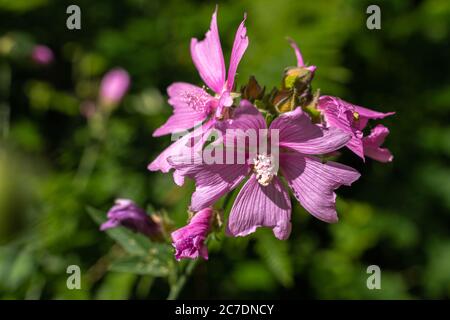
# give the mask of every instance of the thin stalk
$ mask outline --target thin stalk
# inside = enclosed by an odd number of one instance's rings
[[[167,300],[173,300],[177,299],[182,290],[185,285],[187,280],[199,262],[199,259],[194,259],[189,261],[183,273],[179,276],[174,285],[172,285],[169,294],[167,298]],[[233,192],[229,192],[225,198],[224,202],[223,203],[223,208],[225,211],[229,204],[229,203],[233,197]]]
[[[171,287],[167,300],[173,300],[177,299],[187,280],[192,273],[199,261],[199,259],[194,259],[189,261],[183,273],[178,279],[176,283]]]

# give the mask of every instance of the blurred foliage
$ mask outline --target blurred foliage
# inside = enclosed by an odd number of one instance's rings
[[[204,37],[215,4],[191,0],[157,1],[133,0],[105,1],[77,1],[82,13],[82,30],[67,31],[65,10],[73,1],[0,1],[0,296],[4,299],[80,299],[165,298],[169,285],[144,268],[131,274],[129,259],[146,259],[140,254],[120,259],[124,249],[99,230],[89,215],[87,207],[102,208],[95,215],[100,218],[118,197],[132,198],[139,204],[166,210],[177,225],[184,224],[193,183],[179,189],[173,182],[171,176],[148,172],[145,167],[169,142],[169,138],[153,139],[150,134],[172,113],[165,100],[165,89],[172,81],[201,82],[189,56],[190,37]],[[299,43],[306,62],[319,66],[313,85],[327,94],[382,111],[396,111],[396,115],[383,122],[392,129],[386,144],[395,156],[394,163],[385,165],[369,161],[364,163],[345,150],[341,161],[361,170],[362,178],[350,188],[339,189],[340,223],[328,225],[313,218],[297,205],[292,209],[293,231],[289,241],[280,242],[264,229],[246,238],[230,238],[219,235],[220,241],[210,240],[210,260],[199,264],[180,296],[186,298],[371,298],[379,299],[450,298],[450,169],[448,165],[450,154],[450,77],[448,57],[450,50],[450,2],[435,0],[377,1],[382,13],[382,30],[366,29],[366,9],[371,1],[291,1],[240,1],[219,1],[219,25],[225,56],[229,57],[235,30],[246,11],[250,44],[239,69],[237,80],[240,86],[252,75],[269,87],[278,85],[284,68],[295,63],[295,57],[285,38],[289,35]],[[96,101],[99,82],[105,71],[117,66],[125,68],[131,74],[132,86],[123,103],[107,118],[94,125],[79,110],[85,101]],[[49,66],[37,66],[29,59],[30,49],[37,42],[47,45],[55,52],[55,61]],[[66,268],[75,263],[82,269],[82,290],[68,290]],[[379,265],[382,271],[382,290],[368,290],[366,268],[372,264]]]

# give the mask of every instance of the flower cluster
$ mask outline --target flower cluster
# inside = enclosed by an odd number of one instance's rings
[[[243,185],[236,197],[226,223],[226,233],[231,236],[247,236],[261,226],[271,228],[278,239],[287,239],[291,231],[291,204],[289,189],[304,209],[320,220],[331,223],[339,221],[335,206],[336,195],[333,191],[342,185],[349,186],[361,176],[354,168],[326,159],[345,146],[364,160],[369,157],[382,162],[392,161],[393,157],[389,150],[381,146],[389,132],[381,123],[374,127],[368,135],[363,134],[370,119],[380,119],[393,114],[378,112],[348,103],[339,98],[320,94],[312,89],[312,83],[317,67],[305,64],[299,49],[293,40],[289,40],[297,59],[297,65],[285,69],[280,87],[268,92],[252,77],[240,90],[236,89],[235,80],[237,68],[249,44],[245,25],[246,15],[237,29],[227,73],[218,31],[216,10],[212,16],[210,27],[203,40],[192,39],[190,49],[194,65],[206,86],[200,87],[189,83],[177,82],[168,87],[169,104],[173,107],[173,115],[152,135],[157,136],[169,134],[179,137],[149,165],[148,170],[167,173],[172,169],[175,183],[182,186],[186,177],[194,179],[196,188],[192,196],[189,210],[193,216],[188,225],[171,233],[177,259],[186,258],[208,257],[205,241],[214,223],[213,205],[222,197]]]

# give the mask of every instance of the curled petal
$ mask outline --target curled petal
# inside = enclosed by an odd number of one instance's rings
[[[351,135],[351,139],[347,142],[347,147],[364,160],[364,155],[362,143],[362,138],[363,134],[357,125],[356,120],[357,115],[355,106],[339,98],[330,96],[322,96],[319,100],[318,106],[317,106],[324,116],[325,122],[325,126],[329,128],[334,127],[339,129]]]
[[[207,248],[204,242],[209,233],[213,214],[213,210],[211,208],[207,208],[198,212],[193,216],[188,225],[187,225],[171,233],[173,244],[176,250],[175,256],[177,260],[184,258],[196,259],[200,256],[207,260],[208,258],[208,253]]]
[[[394,115],[396,113],[394,112],[390,112],[384,113],[376,111],[366,108],[354,105],[355,109],[355,110],[358,114],[359,119],[356,123],[357,127],[361,130],[362,130],[366,127],[368,120],[373,119],[382,119],[388,116]]]
[[[379,147],[383,144],[386,137],[389,133],[389,129],[384,126],[380,124],[373,128],[369,136],[363,138],[364,153],[367,156],[381,162],[390,162],[393,160],[393,156],[390,151],[386,148]]]

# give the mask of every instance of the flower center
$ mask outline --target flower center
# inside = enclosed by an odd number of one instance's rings
[[[254,160],[254,165],[253,169],[256,175],[257,182],[264,186],[268,186],[271,181],[272,181],[273,177],[277,175],[277,171],[274,165],[274,160],[271,155],[259,154]]]
[[[205,113],[209,112],[210,106],[210,102],[211,98],[207,93],[199,94],[199,92],[184,91],[182,95],[183,100],[186,104],[189,107],[195,111]]]

